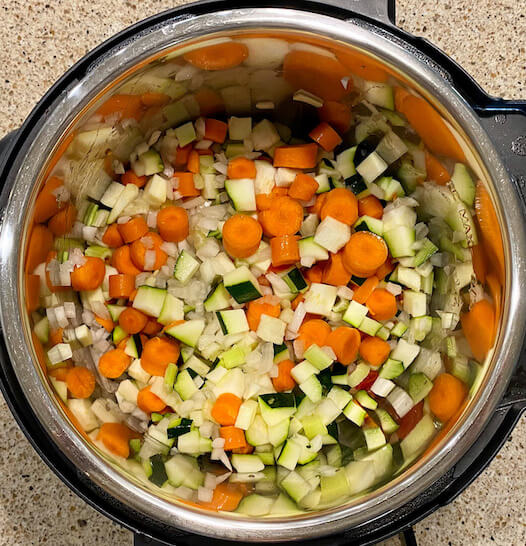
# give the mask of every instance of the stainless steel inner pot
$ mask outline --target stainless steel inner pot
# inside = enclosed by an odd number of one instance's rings
[[[33,130],[6,183],[11,192],[4,213],[0,244],[0,285],[2,326],[13,367],[31,408],[61,451],[87,476],[111,496],[161,524],[212,537],[251,542],[286,541],[332,534],[373,520],[406,504],[451,468],[479,435],[504,391],[518,357],[524,335],[526,304],[519,291],[526,281],[526,271],[523,258],[526,254],[526,241],[521,210],[516,194],[498,154],[471,107],[455,89],[447,75],[426,57],[384,30],[357,19],[342,20],[297,9],[248,8],[233,9],[194,16],[175,17],[141,33],[102,56],[77,83],[69,87],[49,110],[43,123]],[[459,420],[432,452],[385,486],[339,507],[298,516],[267,519],[241,517],[234,514],[215,514],[162,498],[145,487],[105,458],[76,431],[55,401],[36,362],[24,306],[23,277],[23,251],[28,229],[27,222],[48,160],[62,138],[79,124],[85,112],[110,91],[115,82],[141,69],[150,60],[192,41],[262,30],[295,32],[300,37],[317,37],[331,44],[346,45],[368,52],[400,73],[401,77],[432,102],[467,143],[473,167],[487,183],[500,221],[506,260],[506,278],[503,314],[493,354],[488,359],[486,372],[479,387]]]

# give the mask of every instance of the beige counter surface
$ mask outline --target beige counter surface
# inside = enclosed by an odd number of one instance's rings
[[[37,101],[62,73],[98,43],[136,21],[183,2],[160,0],[1,0],[0,5],[0,137],[20,125]],[[73,545],[132,545],[132,535],[93,510],[68,490],[38,457],[16,425],[5,403],[0,401],[0,545],[25,546],[30,544]],[[522,0],[398,0],[398,25],[409,31],[428,38],[457,60],[489,93],[510,98],[526,98],[526,2]],[[526,541],[526,418],[524,416],[507,443],[486,471],[455,501],[416,525],[417,541],[424,546],[481,546],[495,544],[505,546],[523,546]],[[399,544],[398,539],[391,539],[388,546]]]

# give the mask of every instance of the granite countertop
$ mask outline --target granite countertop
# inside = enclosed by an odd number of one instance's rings
[[[41,96],[64,71],[100,42],[138,20],[183,2],[177,0],[3,0],[0,10],[3,31],[0,40],[0,136],[18,127]],[[20,546],[48,543],[58,546],[80,544],[111,544],[121,546],[132,544],[132,535],[89,507],[62,484],[39,458],[24,437],[2,399],[0,403],[0,428],[3,432],[0,448],[0,545]],[[409,31],[426,37],[458,61],[489,93],[508,98],[526,98],[526,3],[513,0],[397,0],[398,24]],[[488,469],[455,501],[419,523],[415,528],[418,543],[425,546],[446,545],[480,546],[494,544],[510,546],[526,545],[526,415]],[[399,544],[398,539],[392,539],[385,544]]]

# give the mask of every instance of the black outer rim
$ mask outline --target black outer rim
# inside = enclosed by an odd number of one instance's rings
[[[10,363],[4,339],[0,337],[0,388],[8,405],[18,424],[35,450],[48,466],[66,485],[91,506],[107,517],[138,534],[137,539],[153,537],[167,544],[173,544],[174,539],[180,544],[202,544],[203,537],[187,535],[173,528],[164,526],[117,501],[80,472],[62,453],[41,426],[27,403]],[[458,496],[488,465],[507,439],[525,408],[520,402],[497,410],[485,430],[471,449],[455,466],[431,487],[395,514],[387,514],[376,521],[348,531],[341,535],[303,542],[322,545],[351,544],[368,545],[390,537],[409,527]],[[132,25],[99,45],[69,69],[45,94],[10,141],[4,152],[5,156],[0,158],[0,183],[6,181],[9,169],[5,166],[15,164],[16,150],[20,150],[31,132],[45,120],[46,112],[65,89],[84,76],[94,62],[102,55],[141,32],[178,15],[196,15],[233,7],[227,0],[205,0],[163,12]],[[347,9],[304,0],[298,7],[280,0],[259,2],[250,0],[238,2],[236,7],[270,7],[299,9],[340,18],[352,16],[371,22],[413,46],[432,59],[450,74],[454,86],[481,116],[490,111],[507,110],[505,101],[488,96],[470,75],[440,50],[425,39],[413,36],[395,27],[354,14]],[[389,15],[394,19],[394,0],[389,0]],[[231,544],[230,542],[207,539],[208,544]],[[3,191],[2,199],[7,198],[7,191]]]

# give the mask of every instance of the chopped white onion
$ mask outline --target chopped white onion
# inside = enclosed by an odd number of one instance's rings
[[[200,502],[211,502],[213,497],[213,489],[209,489],[204,487],[198,487],[197,493],[197,497]]]
[[[402,292],[402,287],[399,285],[395,283],[387,282],[385,286],[385,289],[393,295],[396,296],[400,295]]]
[[[306,310],[304,302],[300,302],[294,311],[294,315],[291,321],[288,325],[288,329],[289,331],[297,333],[306,315]]]
[[[205,201],[203,197],[200,196],[193,199],[184,202],[180,204],[181,207],[185,209],[190,209],[195,208],[201,206],[205,203]]]
[[[303,340],[299,339],[295,339],[297,340],[294,340],[293,345],[294,353],[297,359],[303,359],[304,349],[305,351],[304,346]]]
[[[68,319],[75,318],[76,316],[76,310],[75,303],[71,302],[66,302],[63,304],[65,315]]]
[[[160,245],[160,249],[164,251],[167,255],[173,257],[177,256],[179,252],[178,249],[177,244],[173,242],[164,242]],[[167,273],[169,276],[169,271]],[[173,266],[171,269],[173,270]],[[163,268],[165,267],[164,265]]]
[[[144,260],[144,269],[149,270],[153,270],[155,265],[156,259],[156,251],[154,250],[147,250],[145,251]]]
[[[153,229],[157,227],[157,218],[158,212],[156,211],[149,211],[146,218],[148,227]]]
[[[215,438],[212,442],[212,447],[215,448],[224,448],[225,443],[225,439],[221,437],[217,438]]]
[[[199,141],[195,144],[194,149],[202,149],[200,150],[208,149],[212,146],[213,142],[213,141],[206,139],[204,139]]]
[[[354,293],[354,291],[347,286],[340,286],[338,289],[337,294],[341,299],[350,300],[352,300]]]

